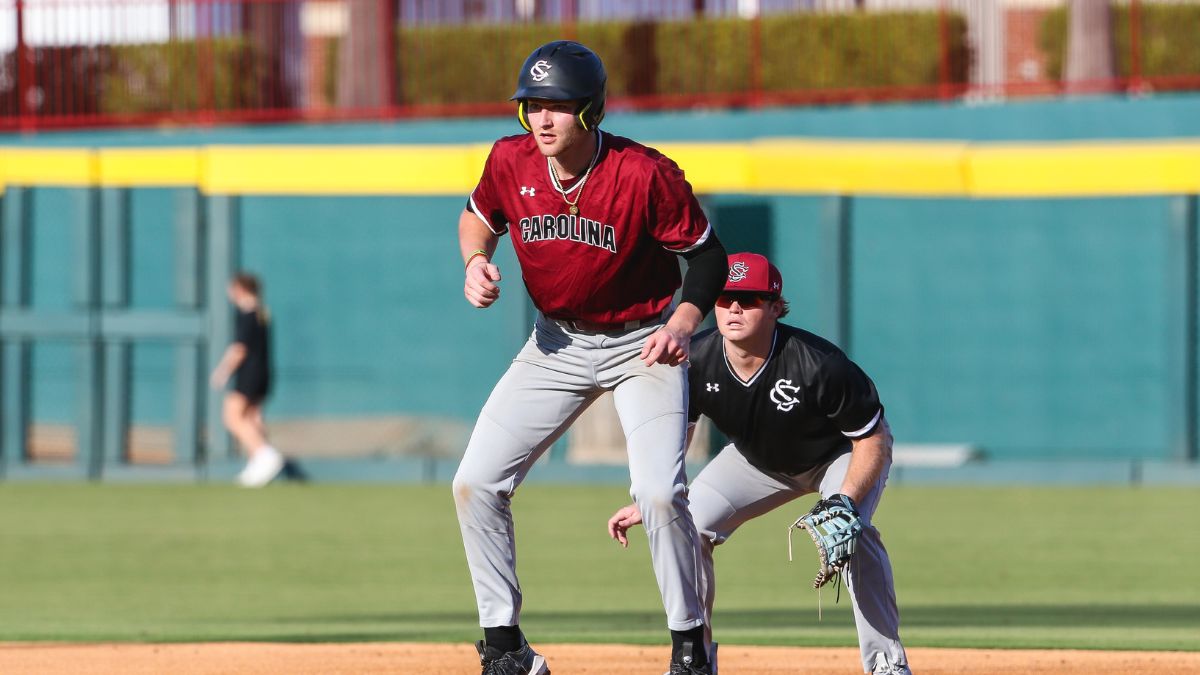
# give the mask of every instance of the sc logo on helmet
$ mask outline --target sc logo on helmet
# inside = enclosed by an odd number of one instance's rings
[[[551,64],[544,60],[538,60],[530,69],[530,75],[535,82],[542,82],[549,74],[548,70],[553,67]]]

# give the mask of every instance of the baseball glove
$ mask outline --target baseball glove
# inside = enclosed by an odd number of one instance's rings
[[[853,501],[847,495],[835,494],[828,498],[818,501],[811,511],[797,519],[789,528],[789,560],[792,560],[791,529],[799,527],[807,531],[819,551],[820,567],[813,582],[813,588],[819,589],[839,575],[848,564],[857,547],[857,541],[862,532],[863,526]]]

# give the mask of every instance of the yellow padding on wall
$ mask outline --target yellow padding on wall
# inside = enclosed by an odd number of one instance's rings
[[[1200,193],[1200,140],[1131,142],[977,143],[764,139],[742,142],[653,144],[679,164],[698,193],[827,194],[970,198],[1126,196]],[[112,148],[106,149],[0,148],[0,185],[91,186],[198,186],[207,193],[261,195],[466,195],[477,183],[491,144],[462,145],[312,146],[220,146],[189,148]]]
[[[466,194],[478,180],[489,146],[435,146],[406,145],[402,146],[215,146],[206,149],[202,187],[205,192],[219,194],[342,194],[346,195],[401,194],[419,195]]]
[[[687,179],[696,192],[705,193],[745,191],[753,182],[753,168],[750,147],[744,143],[663,143],[652,146],[675,161],[685,172]]]
[[[201,174],[201,151],[197,148],[120,148],[99,150],[99,180],[101,185],[117,187],[183,187],[200,185]]]
[[[763,193],[797,193],[910,195],[914,196],[964,194],[966,189],[965,170],[968,146],[961,142],[942,143],[929,142],[802,141],[787,139],[755,140],[751,146],[753,191]]]
[[[0,152],[0,167],[4,184],[26,186],[87,187],[97,184],[96,153],[88,149],[70,148],[3,148]]]
[[[1106,143],[1100,142],[1037,144],[980,144],[972,147],[969,174],[969,195],[979,197],[1040,197],[1138,195],[1200,193],[1200,141],[1172,142]]]

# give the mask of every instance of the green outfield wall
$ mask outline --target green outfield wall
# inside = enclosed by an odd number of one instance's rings
[[[654,114],[612,112],[606,127],[662,147],[686,169],[728,249],[762,250],[779,263],[793,310],[789,320],[840,342],[875,379],[900,442],[974,445],[992,459],[1195,459],[1197,404],[1197,207],[1200,184],[1200,96],[965,105],[944,105]],[[176,440],[192,434],[196,445],[174,459],[185,464],[228,456],[203,385],[213,352],[228,340],[229,318],[218,283],[233,267],[263,275],[276,332],[277,392],[268,411],[276,419],[410,416],[468,425],[528,332],[532,318],[509,246],[502,243],[498,262],[507,273],[501,304],[484,312],[463,301],[455,222],[492,138],[517,131],[515,121],[486,119],[319,126],[86,132],[0,137],[0,171],[5,183],[0,280],[2,462],[13,474],[31,438],[13,426],[68,427],[74,445],[122,462],[109,421],[173,428]]]

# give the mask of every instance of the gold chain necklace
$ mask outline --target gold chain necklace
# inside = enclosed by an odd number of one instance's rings
[[[568,210],[571,215],[576,215],[580,212],[577,205],[582,195],[584,186],[597,162],[600,150],[600,140],[597,136],[597,147],[592,159],[580,181],[573,189],[578,191],[574,203],[567,196],[567,191],[563,188],[554,165],[554,164],[548,156],[547,160],[551,175],[553,185],[560,194],[568,206]]]

